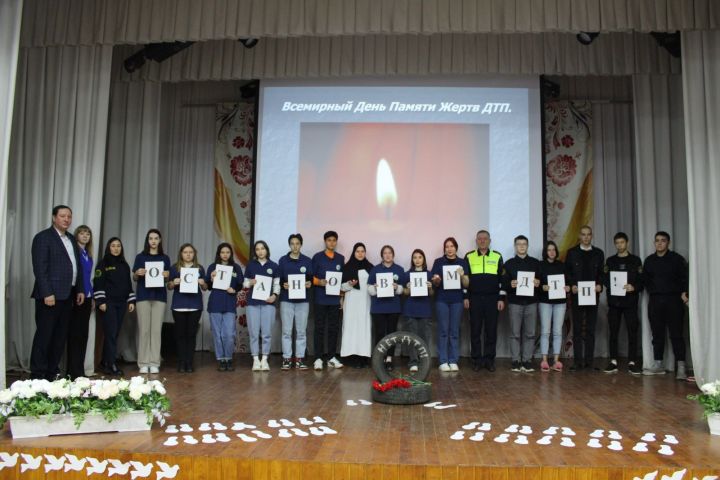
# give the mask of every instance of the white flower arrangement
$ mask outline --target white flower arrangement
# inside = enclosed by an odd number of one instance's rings
[[[147,414],[150,425],[155,417],[163,426],[170,406],[163,383],[157,380],[148,380],[140,375],[130,379],[96,380],[80,377],[73,381],[62,379],[51,382],[46,380],[27,380],[14,382],[8,389],[0,390],[0,429],[4,425],[8,418],[14,416],[26,416],[39,417],[43,415],[68,414],[72,415],[76,426],[80,425],[87,414],[101,414],[109,422],[115,420],[122,413],[131,411],[142,410]]]
[[[720,413],[720,380],[716,380],[716,381],[704,384],[700,386],[701,394],[691,395],[687,395],[689,399],[698,401],[704,410],[704,416],[706,417],[710,415]]]

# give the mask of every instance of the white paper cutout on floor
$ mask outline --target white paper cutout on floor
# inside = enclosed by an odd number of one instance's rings
[[[300,417],[298,421],[302,424],[300,425],[307,426],[315,424],[313,423],[315,422],[311,421],[304,417]]]
[[[515,424],[512,424],[504,430],[505,432],[510,433],[517,433],[519,428],[519,425]]]
[[[362,399],[358,399],[358,402],[362,405],[367,406],[372,405],[372,402]]]
[[[321,436],[325,435],[323,431],[320,428],[313,426],[309,428],[310,434],[317,436]]]
[[[451,435],[450,438],[450,439],[455,440],[463,440],[465,435],[465,432],[463,431],[457,431]]]
[[[232,425],[231,430],[236,431],[241,431],[247,428],[247,426],[242,422],[236,422]]]
[[[302,437],[306,437],[309,436],[309,433],[305,432],[305,431],[298,428],[293,428],[292,431],[295,435]]]
[[[231,440],[226,434],[221,432],[222,433],[217,433],[215,439],[217,440],[216,441],[224,443],[230,442]]]
[[[179,431],[176,425],[168,425],[168,426],[165,431],[165,433],[171,434],[175,434],[179,432]]]
[[[217,431],[223,431],[227,430],[227,427],[223,424],[219,422],[213,422],[213,429]]]
[[[180,431],[186,433],[193,432],[193,428],[190,425],[186,424],[181,424],[180,429]]]
[[[617,431],[611,430],[609,432],[608,438],[611,440],[622,440],[623,437]]]
[[[677,445],[679,442],[675,436],[673,435],[665,435],[663,442],[669,444]]]
[[[287,429],[280,429],[278,433],[278,437],[283,438],[289,438],[293,436]]]
[[[346,403],[347,406],[357,406],[358,404],[353,400],[347,400]]]
[[[618,441],[616,440],[612,440],[614,441],[611,441],[607,448],[614,451],[619,451],[623,450],[622,444]]]
[[[65,453],[66,462],[64,468],[64,472],[75,471],[82,471],[86,463],[86,459],[84,457],[79,459],[74,455]]]
[[[86,457],[86,458],[90,466],[86,468],[86,472],[87,476],[95,474],[103,474],[106,470],[108,464],[107,460],[100,461],[92,457]]]
[[[476,422],[471,422],[467,424],[462,426],[463,429],[468,430],[472,430],[476,428],[481,423],[474,421]]]
[[[323,418],[319,416],[315,416],[313,419],[314,422],[317,423],[328,423]]]
[[[590,437],[597,438],[603,438],[604,436],[604,430],[600,429],[598,429],[590,433]]]
[[[505,433],[503,433],[494,438],[493,440],[498,443],[507,443],[509,440],[509,434]]]
[[[205,432],[212,430],[209,423],[203,423],[199,426],[198,430],[200,431]]]
[[[337,431],[325,425],[319,427],[323,432],[323,433],[327,435],[328,434],[330,435],[337,434]],[[296,430],[298,429],[293,429]]]
[[[12,454],[12,455],[7,452],[0,452],[0,470],[7,468],[11,468],[15,466],[17,462],[19,455],[18,451]]]
[[[653,433],[647,433],[640,439],[643,440],[645,442],[654,442],[656,441],[655,434]]]
[[[425,407],[432,408],[436,406],[441,404],[443,402],[436,401],[435,402],[431,402],[423,405]]]
[[[42,456],[36,457],[30,454],[21,453],[21,455],[24,461],[20,466],[21,470],[21,474],[28,470],[35,470],[39,468],[42,460]]]
[[[191,435],[187,435],[183,436],[184,443],[194,445],[198,443],[198,440],[196,439]]]
[[[267,426],[270,428],[280,428],[281,426],[281,425],[277,420],[271,419],[270,421],[269,419]]]
[[[661,479],[662,480],[682,480],[687,470],[685,469],[678,471],[674,472],[671,476],[663,475]]]
[[[177,474],[179,469],[179,465],[175,465],[171,466],[168,463],[160,461],[155,462],[160,469],[159,471],[156,471],[156,480],[161,480],[165,478],[170,479],[175,478]]]
[[[485,422],[479,428],[478,426],[478,430],[486,432],[491,430],[492,427],[491,423]]]
[[[44,467],[46,473],[51,471],[55,471],[62,470],[64,466],[65,462],[65,456],[63,455],[58,458],[56,456],[48,454],[44,455],[46,461]]]
[[[213,444],[217,442],[212,434],[204,434],[201,441],[206,444]]]
[[[636,452],[643,453],[645,453],[649,451],[647,447],[647,443],[643,442],[638,442],[633,448],[632,450]]]
[[[562,435],[565,436],[575,436],[576,434],[571,428],[567,427],[562,427]]]
[[[542,432],[546,435],[556,435],[558,431],[559,427],[553,426],[552,426]]]
[[[472,441],[479,442],[484,440],[484,432],[480,431],[479,431],[475,433],[469,438]]]
[[[135,470],[131,471],[131,479],[142,478],[146,478],[150,475],[153,468],[153,463],[143,464],[142,462],[134,461],[130,461],[130,463]]]
[[[588,441],[587,445],[588,447],[593,448],[602,448],[602,444],[601,444],[599,439],[597,438],[592,438]]]
[[[658,473],[658,471],[653,471],[655,472],[646,473],[642,479],[638,477],[634,477],[634,479],[632,480],[655,480]]]
[[[560,445],[564,447],[575,447],[575,444],[571,438],[567,437],[563,437],[561,440],[561,441]]]
[[[533,432],[531,427],[526,425],[523,425],[519,432],[520,434],[527,435],[531,435]]]
[[[551,435],[548,435],[544,436],[536,442],[537,444],[544,445],[550,445],[553,437]]]
[[[529,443],[526,435],[518,435],[514,442],[514,443],[522,445],[528,445]]]
[[[258,429],[252,431],[252,433],[256,435],[258,438],[267,439],[272,438],[272,435],[266,433],[260,430],[256,430]]]
[[[670,446],[663,443],[658,451],[659,454],[669,456],[674,454],[674,452]]]
[[[241,433],[236,436],[245,442],[251,443],[257,441],[257,438],[246,435],[246,434]]]
[[[130,463],[125,463],[119,460],[115,459],[108,459],[109,464],[112,465],[108,469],[108,476],[119,475],[126,475],[130,467]]]
[[[280,422],[283,427],[294,427],[295,425],[295,423],[287,419],[283,418],[279,420],[281,421]]]
[[[441,410],[452,408],[454,408],[458,406],[455,404],[450,404],[448,405],[437,405],[434,407],[432,408],[436,409]]]
[[[168,447],[177,446],[178,444],[178,437],[176,436],[171,436],[162,444],[165,446],[170,446]]]

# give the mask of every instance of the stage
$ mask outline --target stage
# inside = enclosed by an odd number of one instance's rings
[[[698,391],[694,385],[676,381],[671,374],[660,377],[633,377],[625,371],[610,376],[600,371],[512,373],[506,360],[499,361],[497,372],[473,372],[464,361],[458,373],[431,372],[434,402],[455,407],[363,405],[359,400],[370,400],[371,369],[281,371],[279,355],[271,358],[271,372],[252,373],[249,356],[239,356],[238,371],[218,373],[211,353],[197,353],[195,374],[181,374],[165,367],[158,378],[165,378],[173,409],[167,424],[188,424],[194,430],[170,435],[155,422],[150,432],[82,435],[13,441],[6,427],[0,438],[0,452],[57,456],[57,463],[43,457],[35,469],[20,466],[28,461],[19,456],[15,465],[0,469],[1,478],[88,478],[89,460],[81,467],[83,459],[118,460],[113,478],[165,478],[167,468],[178,465],[177,478],[318,479],[634,479],[658,470],[657,480],[686,468],[686,474],[672,479],[720,475],[720,437],[710,436],[699,406],[684,397]],[[280,428],[269,426],[269,420],[295,422],[289,438],[278,437]],[[507,433],[505,444],[494,440],[513,424],[526,433],[527,444],[516,443],[521,433]],[[647,453],[632,450],[647,433],[655,433],[656,441],[646,440]],[[604,430],[599,449],[587,446],[595,430]],[[201,423],[221,423],[228,430],[199,431]],[[293,428],[307,432],[328,426],[325,435],[297,436]],[[609,450],[611,430],[620,435],[620,451]],[[203,434],[215,439],[222,432],[230,441],[203,444]],[[90,478],[110,475],[113,462],[101,473],[94,473]],[[657,453],[664,443],[675,453],[668,455]],[[123,365],[127,376],[138,373],[131,365]],[[266,440],[251,432],[257,429],[273,437]],[[236,435],[243,434],[258,439],[250,444]],[[199,443],[186,444],[183,435],[192,435]],[[177,446],[164,445],[172,435],[178,438]],[[562,438],[569,438],[575,446],[561,446]],[[553,426],[559,427],[555,435],[542,433]],[[666,435],[673,435],[679,443],[665,442]],[[462,440],[451,439],[458,431],[463,431]],[[239,423],[257,426],[237,430]],[[314,423],[302,426],[300,417]],[[536,443],[546,436],[545,445]]]

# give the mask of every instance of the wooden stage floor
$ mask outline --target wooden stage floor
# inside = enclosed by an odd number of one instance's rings
[[[238,371],[227,373],[217,372],[211,353],[197,355],[197,368],[194,374],[180,374],[169,368],[162,370],[173,406],[169,424],[189,424],[195,431],[177,434],[178,446],[164,446],[170,435],[155,423],[150,432],[104,434],[12,440],[7,428],[0,435],[0,453],[51,454],[59,458],[68,452],[80,459],[91,457],[100,460],[116,459],[121,466],[112,478],[154,478],[162,478],[163,468],[155,461],[179,466],[176,478],[317,479],[621,479],[674,477],[689,479],[720,474],[720,436],[710,436],[699,406],[684,397],[697,389],[668,375],[661,377],[633,377],[624,371],[611,376],[599,371],[524,374],[510,372],[508,362],[499,360],[497,372],[474,372],[463,362],[459,373],[432,372],[433,400],[457,407],[440,409],[418,406],[361,405],[359,399],[370,400],[371,369],[354,369],[281,372],[279,356],[271,359],[271,372],[252,373],[249,356],[240,356]],[[198,431],[203,422],[218,422],[230,428],[238,421],[253,425],[273,437],[248,443],[237,437],[238,432],[257,437],[247,429],[242,431],[224,430],[229,442],[185,444],[182,435],[192,435],[198,440],[219,433]],[[73,471],[66,456],[65,470],[44,471],[49,462],[45,457],[37,469],[21,472],[22,456],[15,465],[0,469],[0,478],[97,478],[109,475],[110,463],[104,473],[89,476],[85,468]],[[308,433],[310,427],[299,424],[299,417],[311,419],[320,415],[337,434],[279,437],[279,429],[268,426],[270,420],[288,419]],[[574,447],[561,446],[562,430],[551,436],[549,446],[536,443],[550,426],[572,428]],[[519,433],[508,434],[506,444],[493,440],[514,424],[531,428],[527,444],[516,443]],[[473,422],[492,424],[481,442],[469,440],[479,430],[462,428]],[[679,443],[670,445],[673,455],[657,453],[667,434],[675,436]],[[647,453],[632,450],[646,433],[655,433],[656,442],[647,442]],[[611,429],[622,435],[620,452],[607,448]],[[600,448],[588,447],[591,431],[604,430]],[[131,460],[152,466],[149,472],[132,463],[124,475],[119,473]],[[125,365],[126,375],[136,375],[137,369]],[[461,440],[450,439],[458,430],[465,433]],[[676,472],[687,469],[684,477]],[[656,477],[646,475],[658,470]]]

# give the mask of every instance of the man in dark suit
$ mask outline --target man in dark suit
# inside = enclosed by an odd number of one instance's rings
[[[31,356],[31,374],[33,378],[53,380],[59,373],[59,364],[66,343],[73,302],[81,305],[85,300],[83,290],[83,277],[80,258],[80,253],[75,240],[68,230],[72,221],[72,211],[68,206],[58,205],[52,209],[52,227],[35,234],[32,245],[32,261],[35,280],[32,296],[36,301],[36,331],[33,341]]]

